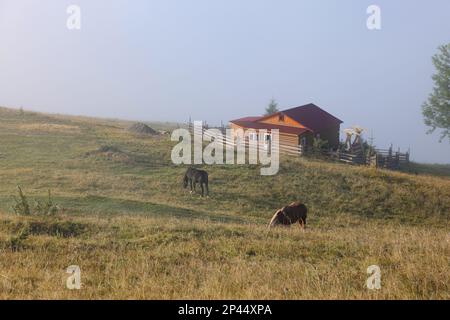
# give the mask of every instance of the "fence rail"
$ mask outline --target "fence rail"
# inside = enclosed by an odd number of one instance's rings
[[[302,155],[304,153],[304,149],[301,145],[297,146],[288,145],[279,143],[279,150],[281,154],[293,155],[298,156]],[[238,143],[234,139],[230,139],[224,135],[217,140],[227,146],[237,147]],[[205,130],[203,132],[199,131],[193,131],[197,134],[202,134],[208,138],[216,138],[216,136]],[[247,140],[249,139],[245,139],[239,143],[242,147],[249,148],[252,144]],[[271,147],[270,143],[265,146],[270,152]]]
[[[359,165],[365,165],[396,170],[404,167],[409,165],[409,153],[392,152],[392,150],[386,150],[374,149],[372,153],[366,156],[363,153],[357,154],[346,152],[335,152],[331,154],[331,157],[343,162]]]
[[[410,157],[409,152],[405,153],[401,153],[400,151],[395,152],[391,149],[374,149],[372,153],[367,156],[362,153],[338,151],[325,151],[319,153],[321,156],[345,163],[355,165],[364,165],[395,170],[408,166],[410,161]],[[310,150],[301,145],[295,146],[283,144],[279,143],[279,153],[291,156],[300,156],[310,154]],[[234,138],[231,139],[223,134],[218,141],[226,146],[232,147],[236,147],[239,145],[247,149],[253,145],[246,139],[237,143]],[[216,138],[216,136],[204,129],[200,131],[192,129],[194,133],[202,135],[210,139]],[[270,143],[265,146],[269,152],[271,148]]]

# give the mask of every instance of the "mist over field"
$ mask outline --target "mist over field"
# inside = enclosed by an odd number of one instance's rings
[[[404,150],[410,148],[413,161],[432,163],[450,163],[450,143],[438,143],[439,134],[427,135],[420,108],[431,92],[433,68],[431,58],[439,46],[450,41],[448,33],[450,4],[447,0],[423,1],[395,1],[381,0],[374,3],[381,8],[381,30],[368,30],[366,23],[370,1],[283,1],[216,1],[196,0],[192,2],[176,1],[132,1],[78,0],[75,4],[81,8],[81,30],[67,30],[67,7],[75,3],[69,1],[0,0],[0,38],[4,49],[0,51],[0,105],[56,113],[108,117],[135,120],[185,122],[190,118],[216,125],[244,116],[261,115],[271,98],[276,98],[281,110],[309,103],[315,103],[342,119],[345,127],[359,125],[367,129],[379,148],[388,148],[391,144]]]

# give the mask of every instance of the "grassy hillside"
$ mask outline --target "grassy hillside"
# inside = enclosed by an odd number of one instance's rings
[[[260,177],[258,166],[215,166],[205,168],[210,172],[211,196],[208,200],[188,193],[180,184],[185,168],[170,163],[171,143],[168,136],[138,138],[125,130],[129,122],[47,115],[0,108],[0,289],[0,298],[274,298],[279,299],[320,298],[450,298],[450,177],[441,175],[398,173],[295,158],[283,158],[279,174],[272,177]],[[267,231],[266,224],[276,209],[295,200],[305,201],[310,210],[309,228],[303,233],[296,228]],[[44,199],[49,188],[62,209],[56,217],[15,216],[11,209],[18,184],[29,198]],[[70,265],[79,265],[82,270],[83,290],[71,291],[65,288],[65,269]],[[371,291],[365,287],[367,266],[378,264],[382,271],[382,290]],[[163,129],[165,124],[151,125]]]
[[[425,174],[439,176],[446,177],[450,177],[450,164],[428,164],[414,163],[413,161],[407,171],[413,174]]]

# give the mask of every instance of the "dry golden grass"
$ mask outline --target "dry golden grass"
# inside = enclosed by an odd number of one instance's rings
[[[25,132],[28,131],[42,131],[50,133],[78,133],[80,132],[80,128],[76,126],[70,125],[54,124],[48,123],[42,124],[38,124],[34,123],[36,124],[26,124],[20,125],[19,124],[18,129]]]
[[[347,216],[336,222],[328,218],[312,219],[310,228],[302,234],[298,228],[267,230],[265,225],[226,223],[187,219],[136,217],[118,215],[107,218],[99,216],[86,217],[30,218],[1,215],[0,246],[2,253],[0,264],[1,275],[4,280],[0,298],[7,299],[81,299],[218,299],[450,299],[449,259],[450,255],[450,236],[446,230],[394,225]],[[65,281],[68,275],[63,272],[70,265],[79,265],[82,272],[83,289],[72,291],[65,288]],[[382,273],[382,290],[368,290],[365,283],[367,278],[366,268],[374,264],[379,265]],[[15,251],[11,249],[10,235],[27,224],[31,232]]]

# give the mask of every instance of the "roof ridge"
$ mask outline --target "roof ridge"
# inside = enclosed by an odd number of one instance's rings
[[[309,103],[307,104],[295,107],[290,108],[285,110],[279,111],[285,113],[293,110],[302,108],[310,106],[314,107],[318,109],[326,114],[331,117],[343,123],[343,121],[325,110],[322,108],[313,103]]]
[[[313,103],[307,103],[309,104],[299,105],[301,106],[291,107],[291,108],[279,111],[280,112],[284,112],[299,108],[300,108],[312,105],[317,107],[321,109],[321,108],[316,105]]]

